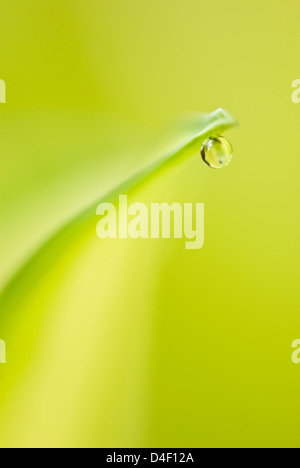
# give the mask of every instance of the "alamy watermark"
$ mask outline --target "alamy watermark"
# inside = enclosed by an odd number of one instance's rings
[[[4,80],[0,79],[0,103],[5,104],[6,102],[6,84]]]
[[[129,238],[136,239],[140,238],[145,239],[149,238],[154,239],[162,238],[167,239],[171,238],[180,239],[184,238],[186,240],[185,245],[185,249],[200,249],[204,243],[204,203],[198,203],[194,204],[190,203],[174,203],[170,205],[167,203],[151,203],[150,211],[145,203],[134,203],[128,206],[127,195],[119,195],[118,216],[116,207],[111,203],[102,203],[98,205],[96,213],[101,218],[97,225],[97,236],[101,239]]]
[[[294,352],[292,354],[292,359],[293,363],[298,364],[300,363],[300,339],[299,339],[292,341],[292,348],[296,348]]]
[[[2,340],[0,340],[0,364],[5,364],[6,362],[6,345],[4,341]]]
[[[292,88],[297,88],[293,92],[291,96],[292,102],[296,104],[300,103],[300,79],[295,79],[292,83]]]

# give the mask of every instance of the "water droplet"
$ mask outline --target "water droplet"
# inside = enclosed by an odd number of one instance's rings
[[[206,140],[203,144],[201,148],[201,155],[205,163],[211,168],[218,169],[228,165],[232,159],[233,151],[232,147],[228,140],[222,136],[216,135]]]

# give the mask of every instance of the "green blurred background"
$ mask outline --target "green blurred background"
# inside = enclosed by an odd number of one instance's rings
[[[291,362],[291,341],[300,337],[299,251],[299,139],[300,107],[291,102],[292,80],[299,78],[299,1],[255,0],[251,2],[183,0],[109,0],[53,0],[47,3],[34,0],[1,0],[0,76],[7,84],[7,105],[0,104],[0,255],[1,261],[0,338],[7,342],[7,364],[0,366],[0,446],[199,447],[229,446],[298,446],[300,367]],[[240,122],[240,126],[226,134],[235,149],[231,166],[218,172],[208,169],[197,154],[178,167],[152,178],[131,195],[131,200],[145,202],[205,202],[205,246],[200,251],[186,251],[181,240],[99,240],[95,233],[97,217],[84,229],[73,229],[58,242],[50,243],[43,256],[30,263],[19,277],[16,273],[59,228],[116,184],[155,159],[172,145],[174,134],[166,144],[173,119],[191,112],[210,112],[219,107],[227,108]],[[16,280],[5,289],[12,276]]]

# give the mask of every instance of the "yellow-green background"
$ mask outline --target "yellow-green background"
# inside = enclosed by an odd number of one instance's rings
[[[86,206],[133,172],[164,154],[170,121],[186,113],[226,108],[240,121],[240,127],[227,133],[235,152],[231,166],[219,172],[208,169],[198,155],[166,173],[155,176],[131,195],[131,200],[148,202],[205,202],[205,247],[198,251],[186,251],[181,240],[99,240],[95,235],[96,217],[85,230],[73,228],[59,246],[50,246],[45,258],[31,264],[0,300],[0,336],[7,344],[7,365],[0,365],[0,446],[198,447],[207,446],[298,446],[300,370],[291,360],[291,342],[300,336],[299,251],[299,182],[300,166],[299,139],[300,107],[291,102],[291,82],[299,76],[299,2],[295,0],[210,1],[190,0],[50,0],[1,0],[0,57],[0,77],[7,83],[7,104],[0,106],[0,235],[1,289],[52,235]]]

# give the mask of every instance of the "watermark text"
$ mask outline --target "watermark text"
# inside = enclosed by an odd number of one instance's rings
[[[4,341],[2,340],[0,340],[0,364],[5,364],[6,362],[6,345]]]
[[[203,247],[204,241],[204,203],[184,203],[183,206],[179,203],[174,203],[170,205],[167,203],[152,203],[150,209],[143,203],[134,203],[128,206],[127,195],[119,195],[118,217],[116,207],[111,203],[102,203],[98,205],[96,213],[101,218],[97,225],[97,236],[101,239],[129,238],[136,239],[140,238],[145,239],[149,238],[154,239],[162,238],[167,239],[172,237],[176,239],[186,239],[185,246],[186,249],[199,249]]]
[[[298,340],[294,340],[292,344],[292,348],[296,348],[296,349],[292,354],[292,359],[293,363],[298,364],[300,363],[300,339],[296,339]]]
[[[5,104],[6,102],[6,84],[4,80],[0,79],[0,102],[1,104]]]

